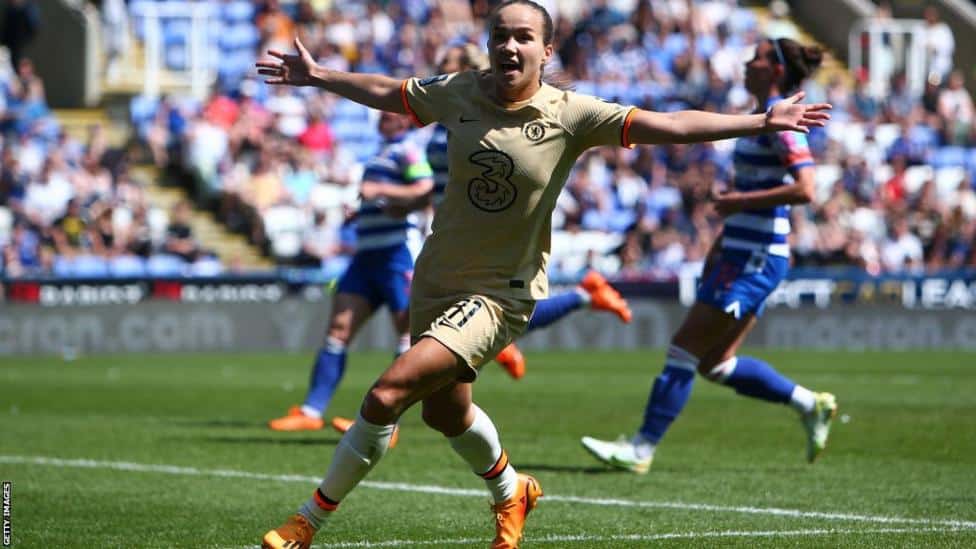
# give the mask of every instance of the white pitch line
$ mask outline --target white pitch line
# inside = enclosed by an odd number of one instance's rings
[[[809,511],[768,507],[728,506],[696,503],[634,500],[555,495],[546,495],[544,501],[615,507],[650,508],[766,515],[806,519],[814,519],[892,524],[909,524],[938,526],[961,529],[976,529],[976,521],[853,514],[849,513]],[[192,476],[200,476],[314,484],[319,484],[322,478],[302,475],[276,475],[224,469],[202,469],[178,466],[90,460],[84,459],[64,459],[39,456],[22,456],[0,455],[0,463],[38,465],[71,468],[105,469],[123,471]],[[460,489],[431,485],[370,481],[362,481],[359,486],[381,490],[468,497],[489,497],[488,492],[480,490]]]

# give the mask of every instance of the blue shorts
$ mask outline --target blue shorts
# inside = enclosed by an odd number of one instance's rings
[[[699,283],[696,299],[699,302],[711,305],[731,314],[737,319],[753,314],[761,316],[765,308],[765,301],[789,271],[789,258],[763,252],[722,249],[717,259],[703,275]]]
[[[363,296],[376,309],[386,304],[393,313],[408,310],[410,287],[414,265],[413,256],[406,245],[398,245],[393,247],[359,252],[354,255],[348,268],[337,284],[337,293],[348,293]]]

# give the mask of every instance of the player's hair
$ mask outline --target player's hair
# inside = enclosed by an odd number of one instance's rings
[[[544,24],[543,29],[543,40],[544,44],[549,45],[553,43],[554,37],[554,23],[548,11],[541,5],[531,0],[505,0],[492,9],[487,18],[489,32],[493,28],[497,20],[497,16],[502,9],[512,5],[523,5],[531,8],[535,10],[542,16]]]
[[[466,43],[459,47],[462,53],[461,62],[464,67],[476,70],[486,70],[489,66],[488,56],[477,46],[471,43]]]
[[[523,5],[533,9],[542,16],[543,22],[543,41],[544,45],[553,45],[555,33],[555,29],[553,21],[547,10],[539,4],[531,0],[505,0],[492,9],[487,18],[489,37],[497,19],[498,15],[501,10],[512,5]],[[558,72],[549,75],[545,74],[544,67],[540,69],[540,81],[544,82],[559,89],[566,90],[572,88],[572,82],[570,78],[564,74]]]
[[[779,48],[782,53],[784,64],[784,74],[781,84],[781,93],[788,93],[799,87],[802,82],[819,68],[823,60],[823,50],[818,46],[805,46],[789,38],[779,38],[772,41],[774,46]]]

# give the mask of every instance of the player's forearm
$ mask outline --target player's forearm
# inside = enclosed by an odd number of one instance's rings
[[[429,194],[433,188],[433,180],[423,179],[408,185],[399,185],[382,183],[378,184],[378,190],[380,195],[390,201],[401,205],[411,201],[415,201]]]
[[[660,113],[641,110],[633,116],[629,133],[630,142],[640,144],[688,143],[726,139],[763,133],[766,126],[766,114],[731,115],[699,111],[681,111],[670,113]]]
[[[739,210],[754,209],[768,209],[783,205],[796,205],[810,203],[813,198],[813,189],[803,185],[796,184],[792,185],[784,185],[769,189],[734,193],[739,205]]]
[[[311,70],[311,75],[315,81],[315,86],[336,94],[363,105],[380,110],[402,114],[406,114],[400,95],[400,88],[403,81],[379,74],[365,74],[336,71],[319,66]]]

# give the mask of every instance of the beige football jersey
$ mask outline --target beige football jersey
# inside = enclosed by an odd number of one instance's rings
[[[432,230],[416,262],[415,277],[438,287],[523,299],[539,299],[548,296],[547,265],[550,247],[551,215],[558,196],[576,159],[586,148],[603,145],[628,145],[627,129],[633,108],[545,85],[529,100],[504,109],[482,92],[478,80],[486,76],[473,71],[405,81],[401,90],[404,104],[418,126],[437,122],[449,128],[448,156],[449,180],[443,202],[435,213]]]

